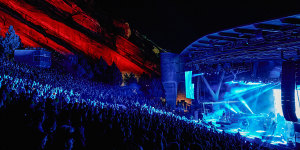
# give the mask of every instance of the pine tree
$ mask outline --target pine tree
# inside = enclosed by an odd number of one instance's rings
[[[8,55],[12,55],[14,50],[20,47],[21,45],[20,39],[18,35],[16,35],[15,30],[14,31],[13,26],[10,26],[8,32],[7,32],[5,37],[1,42],[1,46],[2,46],[4,50],[4,54]]]
[[[127,74],[127,72],[124,76],[124,81],[126,85],[128,85],[132,83],[137,83],[137,79],[136,79],[134,74],[133,73]]]
[[[109,66],[106,62],[102,57],[100,57],[98,65],[99,65],[99,67],[100,71],[104,73],[108,68]]]
[[[122,81],[122,74],[114,62],[113,62],[110,69],[111,69],[112,78],[111,82],[113,82],[110,84],[117,85],[121,85]]]
[[[4,38],[1,36],[0,37],[0,45],[1,53],[5,52],[4,51],[4,48],[2,43],[3,43]]]
[[[124,81],[125,85],[128,85],[129,75],[130,74],[126,73],[124,75]]]
[[[130,73],[128,81],[129,84],[133,83],[137,83],[137,78],[136,80],[135,74],[131,73]]]
[[[94,69],[96,80],[104,82],[107,82],[110,75],[109,76],[109,71],[110,67],[109,66],[101,56],[97,64],[95,64]]]

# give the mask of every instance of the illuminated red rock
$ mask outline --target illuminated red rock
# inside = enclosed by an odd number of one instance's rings
[[[9,25],[13,25],[17,35],[19,35],[22,43],[26,46],[33,47],[42,47],[46,46],[49,48],[54,49],[60,53],[63,54],[73,54],[72,52],[48,38],[31,28],[27,25],[5,13],[2,11],[0,11],[1,16],[0,19],[1,19],[0,26],[1,30],[0,31],[1,36],[3,36],[4,37],[6,32],[8,31]]]
[[[50,0],[40,1],[41,5],[49,6],[49,9],[42,9],[39,7],[26,1],[18,0],[0,0],[0,19],[5,21],[0,22],[0,32],[3,37],[9,26],[9,25],[13,25],[16,32],[20,37],[22,42],[25,47],[45,47],[53,50],[65,55],[75,53],[83,53],[92,57],[93,58],[98,58],[102,57],[110,66],[114,62],[122,72],[132,72],[136,74],[149,73],[154,72],[159,73],[159,71],[152,68],[157,64],[148,60],[143,59],[143,55],[139,47],[138,47],[126,39],[119,35],[111,36],[111,34],[103,30],[100,23],[95,19],[86,14],[83,10],[70,0]],[[119,25],[126,29],[125,36],[130,36],[130,30],[129,25],[125,23],[124,25]]]

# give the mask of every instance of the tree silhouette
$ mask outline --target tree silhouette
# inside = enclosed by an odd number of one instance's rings
[[[112,85],[121,85],[122,81],[122,74],[114,62],[113,62],[110,68],[111,81],[110,79],[110,81]]]
[[[4,55],[12,56],[10,55],[12,55],[14,50],[20,47],[21,45],[20,39],[18,35],[16,35],[15,30],[14,31],[13,26],[9,26],[9,29],[7,33],[6,34],[5,38],[2,38],[1,43],[0,43],[3,49]]]
[[[127,72],[124,76],[124,81],[125,85],[128,85],[132,83],[137,83],[137,81],[134,74],[132,73],[128,74]]]
[[[98,81],[104,82],[108,82],[109,72],[109,68],[110,68],[109,66],[101,56],[98,62],[99,63],[95,63],[94,68],[95,75],[95,79]]]

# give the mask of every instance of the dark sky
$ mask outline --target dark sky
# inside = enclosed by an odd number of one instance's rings
[[[262,0],[258,1],[254,0],[241,0],[238,2],[230,2],[227,0],[205,0],[182,0],[178,1],[174,0],[134,0],[130,1],[122,0],[107,0],[107,2],[101,2],[101,8],[110,13],[123,17],[129,22],[131,26],[137,29],[158,45],[163,48],[169,51],[179,53],[192,42],[207,34],[216,32],[221,30],[228,29],[238,26],[249,24],[266,20],[274,19],[300,13],[300,1],[278,0]]]

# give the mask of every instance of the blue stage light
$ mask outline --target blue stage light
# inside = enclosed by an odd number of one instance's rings
[[[234,110],[235,110],[239,113],[244,113],[234,104],[230,105],[232,106]]]
[[[236,113],[237,113],[231,106],[230,110],[231,110]]]
[[[262,133],[267,132],[262,130],[257,130],[256,132],[258,133]]]
[[[194,77],[204,75],[204,73],[200,73],[196,74],[193,74],[192,77]]]
[[[229,84],[234,84],[247,85],[263,85],[265,84],[260,81],[258,82],[253,82],[239,81],[229,81],[224,83]]]
[[[234,107],[232,107],[228,104],[226,102],[225,107],[227,108],[235,113],[237,113],[237,111],[232,108]]]
[[[256,90],[263,87],[268,86],[270,85],[268,84],[263,84],[259,85],[253,85],[249,87],[241,87],[232,89],[231,92],[225,94],[224,98],[224,102],[225,101],[237,98],[243,95],[247,94]]]
[[[248,98],[247,97],[247,101],[251,100],[258,97],[259,96],[265,93],[266,92],[267,92],[272,89],[273,89],[277,86],[279,85],[269,84],[267,84],[269,85],[265,88],[260,92],[259,92],[256,94]]]
[[[240,134],[245,136],[250,132],[239,132]]]
[[[239,99],[241,102],[241,104],[242,102],[244,106],[253,114],[252,110],[250,108],[244,99],[240,96]]]

